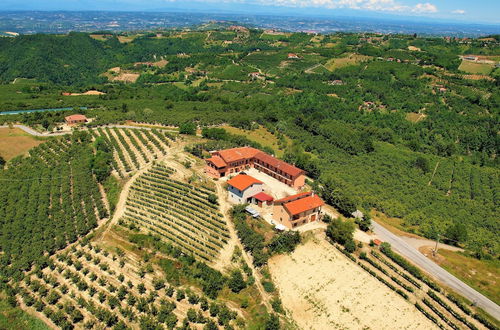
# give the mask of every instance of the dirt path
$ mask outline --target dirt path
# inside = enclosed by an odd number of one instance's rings
[[[131,187],[135,180],[141,175],[145,172],[151,167],[152,163],[144,167],[135,173],[125,184],[120,194],[118,202],[115,208],[115,212],[111,220],[106,224],[107,226],[103,232],[98,240],[100,241],[104,240],[109,231],[113,225],[117,223],[119,219],[123,216],[125,209],[125,204]]]
[[[268,310],[272,312],[272,307],[269,301],[270,299],[269,295],[265,291],[261,283],[262,277],[260,273],[253,265],[253,258],[249,254],[244,248],[239,239],[237,235],[236,230],[230,218],[229,210],[232,206],[226,199],[227,195],[220,181],[216,181],[216,189],[219,200],[221,212],[224,216],[226,220],[231,238],[229,244],[233,244],[241,249],[243,259],[252,270],[252,274],[255,279],[255,284],[262,298],[262,301],[265,305]]]

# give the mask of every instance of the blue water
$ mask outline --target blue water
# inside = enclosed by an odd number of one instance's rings
[[[39,112],[56,111],[60,111],[79,110],[86,110],[89,108],[85,107],[69,107],[65,108],[60,108],[42,109],[22,110],[16,110],[0,112],[0,115],[11,115],[22,114]]]

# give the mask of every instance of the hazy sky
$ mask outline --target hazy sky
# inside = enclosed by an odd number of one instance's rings
[[[418,16],[427,18],[459,20],[480,23],[484,22],[493,23],[500,23],[500,0],[23,0],[0,0],[0,10],[24,9],[51,10],[155,10],[176,8],[180,9],[185,8],[191,10],[231,11],[250,14],[254,11],[261,14],[267,9],[275,12],[281,8],[283,13],[298,13],[334,15],[336,14],[365,15],[376,13],[401,16]]]

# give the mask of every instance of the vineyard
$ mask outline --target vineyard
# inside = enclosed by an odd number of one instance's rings
[[[217,202],[209,197],[215,193],[205,188],[194,186],[171,178],[174,170],[164,165],[156,164],[147,172],[137,178],[131,188],[126,204],[124,220],[140,228],[158,235],[167,242],[172,244],[188,254],[192,254],[197,258],[207,261],[213,260],[217,255],[229,238],[229,234],[225,220],[219,210]]]
[[[98,221],[108,216],[108,211],[105,206],[92,168],[93,154],[90,135],[83,133],[76,133],[69,137],[53,139],[30,150],[29,157],[13,159],[9,164],[8,169],[0,173],[0,226],[3,230],[0,234],[1,268],[0,272],[2,276],[11,277],[21,276],[21,272],[31,269],[32,265],[44,264],[47,257],[83,236],[98,225]]]
[[[235,323],[239,313],[229,308],[222,302],[211,299],[189,288],[169,283],[159,269],[150,262],[145,265],[121,249],[115,248],[111,252],[96,245],[85,239],[52,257],[43,265],[30,272],[17,285],[8,287],[9,294],[16,295],[21,306],[60,329],[84,328],[89,329],[101,329],[113,327],[117,329],[137,328],[146,329],[172,329],[177,326],[205,325],[210,329],[217,329],[217,324],[229,326]]]
[[[113,155],[112,166],[115,173],[122,178],[130,175],[132,171],[138,170],[147,164],[156,159],[167,154],[167,150],[170,145],[172,137],[161,130],[151,129],[153,130],[140,129],[118,128],[107,128],[98,128],[94,130],[89,130],[95,138],[102,137],[107,145],[113,150]]]
[[[430,320],[442,329],[498,329],[495,325],[478,313],[474,311],[463,301],[439,286],[431,280],[422,274],[420,270],[392,251],[390,247],[382,246],[379,251],[372,247],[365,248],[355,254],[351,254],[335,244],[338,249],[350,259],[389,288],[411,303]]]

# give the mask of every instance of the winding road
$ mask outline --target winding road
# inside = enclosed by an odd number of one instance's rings
[[[426,257],[411,245],[376,222],[372,221],[373,232],[378,236],[380,240],[390,243],[392,247],[402,255],[408,259],[445,285],[451,288],[471,301],[474,302],[481,308],[500,321],[500,307],[495,303],[460,280],[432,261]],[[11,126],[19,128],[27,133],[36,136],[42,137],[62,135],[73,132],[40,133],[25,125],[13,125]],[[151,128],[123,125],[108,125],[108,127],[127,128],[138,128],[149,129]],[[7,126],[0,126],[1,127],[9,127]]]
[[[402,239],[374,221],[372,221],[373,231],[381,240],[391,244],[392,248],[408,259],[445,285],[451,288],[473,302],[492,316],[499,320],[500,318],[500,307],[495,303],[460,280],[432,261],[426,257],[416,249]]]

